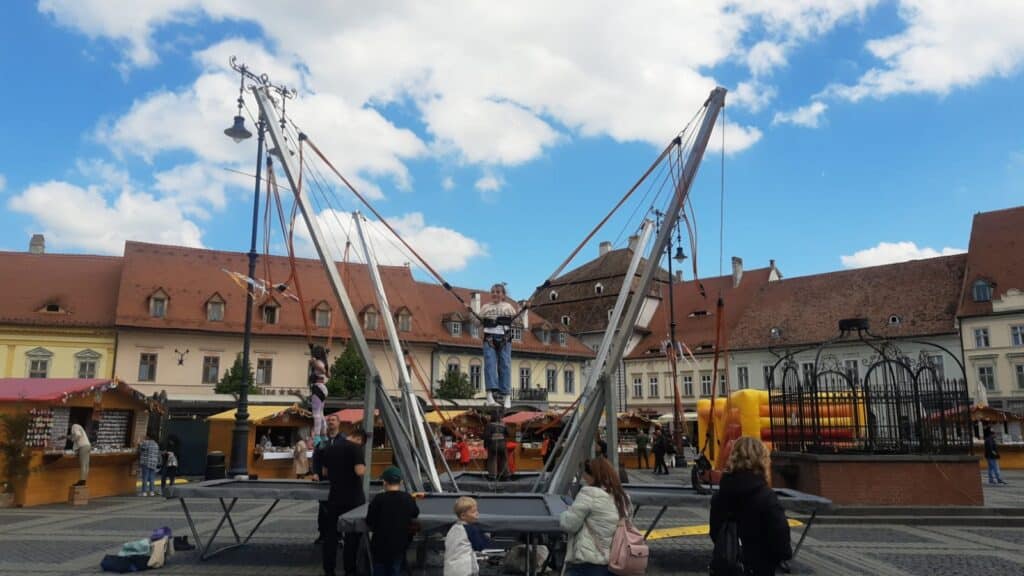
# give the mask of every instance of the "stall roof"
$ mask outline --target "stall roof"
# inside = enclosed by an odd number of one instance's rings
[[[467,410],[441,410],[439,411],[433,411],[426,414],[426,421],[431,424],[441,424],[448,420],[451,420],[460,416],[468,412]]]
[[[330,414],[337,417],[341,423],[357,423],[362,421],[364,417],[364,410],[361,408],[347,408]],[[375,410],[375,417],[379,416],[379,410]]]
[[[507,416],[502,419],[502,422],[507,425],[519,425],[537,419],[543,418],[546,414],[544,412],[524,411]]]
[[[284,413],[288,413],[311,419],[312,414],[296,405],[259,405],[259,406],[248,406],[249,418],[249,422],[256,423],[260,423],[274,418]],[[233,409],[213,415],[208,418],[209,421],[235,421],[236,410]]]
[[[61,401],[70,396],[87,394],[97,390],[109,391],[120,388],[129,392],[134,392],[142,398],[142,396],[123,383],[116,380],[106,379],[85,379],[55,378],[51,379],[31,378],[0,378],[0,401],[8,402],[27,401],[39,402],[48,401]]]

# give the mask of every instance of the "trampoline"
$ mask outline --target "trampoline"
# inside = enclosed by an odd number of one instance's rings
[[[200,553],[200,560],[206,560],[222,552],[247,544],[259,529],[281,500],[308,501],[327,501],[330,483],[301,480],[250,480],[220,479],[174,487],[173,493],[168,499],[179,499],[189,527]],[[187,499],[217,499],[220,503],[222,514],[216,527],[208,539],[204,541],[201,537],[193,519],[187,503]],[[245,537],[241,537],[232,517],[231,513],[239,499],[268,500],[272,502]],[[234,538],[234,543],[215,549],[212,545],[226,522]],[[380,481],[371,482],[370,495],[380,491]]]
[[[644,535],[645,539],[655,528],[663,515],[669,507],[677,506],[710,505],[711,496],[718,490],[701,493],[689,486],[644,484],[628,484],[623,485],[634,507],[633,515],[636,516],[642,506],[655,506],[660,508]],[[819,496],[790,489],[774,489],[784,510],[810,515],[793,552],[794,558],[819,512],[828,510],[833,503],[829,500]]]
[[[494,480],[485,472],[471,471],[454,472],[454,478],[459,491],[464,492],[487,493],[528,493],[533,491],[534,485],[541,473],[537,472],[520,472],[512,474],[509,479],[500,481]],[[452,488],[452,484],[448,476],[442,476],[442,482],[446,489]]]

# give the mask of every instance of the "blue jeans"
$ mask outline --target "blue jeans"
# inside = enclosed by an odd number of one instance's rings
[[[506,396],[511,395],[511,342],[508,335],[504,336],[496,335],[485,335],[483,346],[485,381],[487,391],[497,391]]]
[[[142,483],[140,489],[140,493],[146,493],[155,492],[155,483],[156,469],[144,466],[140,466],[141,479]]]
[[[398,560],[389,565],[376,563],[373,564],[373,569],[372,576],[401,576],[401,568],[402,564],[401,560]]]
[[[987,459],[988,469],[988,479],[989,483],[993,483],[1002,482],[999,465],[999,459],[989,458]]]
[[[607,576],[611,574],[607,566],[603,565],[589,564],[569,564],[566,570],[566,576]]]

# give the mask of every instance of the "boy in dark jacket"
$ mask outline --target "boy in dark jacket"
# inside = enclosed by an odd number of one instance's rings
[[[406,550],[410,541],[415,519],[419,516],[419,509],[413,497],[402,489],[402,475],[399,468],[393,466],[384,470],[381,477],[384,484],[384,491],[373,498],[368,508],[366,522],[372,534],[371,549],[374,576],[399,576]]]
[[[710,534],[713,541],[718,537],[722,527],[730,518],[736,521],[739,538],[742,544],[742,555],[745,575],[773,576],[779,564],[792,558],[790,529],[784,512],[768,481],[770,467],[767,451],[758,438],[740,437],[734,444],[717,494],[711,499]]]

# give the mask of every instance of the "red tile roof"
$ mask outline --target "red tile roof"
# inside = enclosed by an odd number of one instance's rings
[[[16,378],[0,378],[0,401],[9,402],[25,401],[38,402],[58,401],[70,396],[85,394],[99,388],[115,389],[120,387],[130,390],[126,384],[108,379],[66,379],[50,378],[46,379]]]
[[[701,294],[698,281],[688,281],[672,285],[675,312],[677,340],[683,342],[696,354],[703,345],[705,352],[713,351],[716,326],[716,305],[719,294],[723,298],[725,315],[723,329],[726,335],[730,334],[741,315],[749,306],[759,290],[768,284],[771,267],[744,271],[739,287],[733,288],[731,275],[703,279],[699,282],[704,286],[704,295]],[[660,344],[669,338],[669,300],[666,294],[649,322],[650,333],[637,344],[627,358],[632,359],[663,357]]]
[[[974,302],[972,288],[977,279],[986,280],[993,284],[992,300],[1000,299],[1010,289],[1024,290],[1024,207],[975,214],[973,221],[963,288],[958,312],[958,316],[972,316],[992,313],[992,302]]]
[[[868,318],[872,332],[885,337],[915,337],[953,334],[957,331],[955,317],[966,257],[961,254],[780,280],[763,286],[749,304],[733,330],[729,342],[731,350],[753,349],[824,342],[838,335],[838,321],[847,318]],[[778,340],[771,337],[771,328],[779,328],[781,336]],[[900,317],[896,326],[888,323],[891,316]]]
[[[4,278],[0,301],[0,323],[18,325],[82,327],[114,327],[116,302],[122,262],[120,257],[56,254],[36,254],[17,252],[0,252],[0,278]],[[59,305],[60,312],[45,312],[46,305]]]
[[[545,417],[546,413],[537,411],[522,411],[502,418],[502,423],[509,425],[519,425],[537,419]]]
[[[126,241],[116,318],[118,327],[164,328],[240,334],[244,326],[245,290],[236,284],[222,269],[245,274],[248,257],[243,253],[206,250]],[[393,314],[404,307],[412,314],[412,331],[399,333],[402,340],[451,346],[478,348],[481,340],[471,337],[465,329],[461,336],[452,336],[441,321],[445,315],[465,310],[459,302],[440,285],[415,280],[409,268],[402,266],[380,266],[380,272]],[[328,329],[315,327],[312,310],[323,300],[331,305],[334,338],[348,338],[350,334],[319,260],[296,259],[296,268],[305,301],[305,309],[292,299],[278,295],[274,300],[280,305],[277,324],[265,324],[257,309],[253,325],[254,334],[303,336],[305,331],[301,314],[307,314],[313,336],[319,339],[327,337]],[[375,295],[366,265],[337,263],[338,269],[357,314],[376,305]],[[585,357],[593,356],[593,351],[572,337],[563,348],[556,342],[544,345],[529,331],[524,331],[523,342],[513,343],[514,351]],[[288,258],[271,255],[269,262],[271,280],[275,283],[284,282],[289,276]],[[166,318],[153,318],[149,312],[149,296],[161,289],[168,297]],[[207,321],[205,304],[215,292],[225,301],[223,321]],[[385,340],[384,322],[380,319],[377,330],[366,331],[367,339]],[[474,291],[466,288],[455,288],[468,303]],[[264,278],[265,263],[262,256],[257,265],[257,277]],[[530,324],[542,321],[535,312],[530,312]]]

